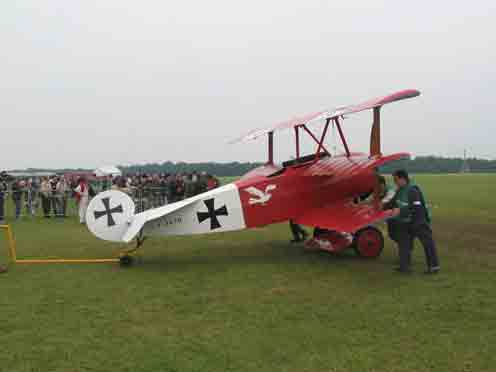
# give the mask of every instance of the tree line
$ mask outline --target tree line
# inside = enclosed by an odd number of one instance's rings
[[[460,172],[462,168],[468,168],[472,172],[496,172],[496,160],[492,160],[472,158],[466,159],[467,166],[463,167],[464,161],[462,158],[450,158],[431,156],[420,156],[412,159],[393,162],[381,168],[381,172],[390,173],[396,169],[403,168],[407,170],[411,173],[456,173]],[[118,167],[126,174],[133,173],[179,173],[206,172],[218,176],[239,176],[261,165],[263,163],[249,162],[241,162],[219,163],[214,162],[186,163],[182,162],[176,163],[168,161],[169,162],[127,166]]]
[[[158,173],[173,174],[189,174],[195,172],[207,172],[205,173],[221,177],[234,176],[239,176],[261,165],[263,163],[249,162],[232,162],[226,163],[206,162],[192,163],[178,162],[176,163],[169,161],[162,163],[152,163],[139,165],[121,166],[117,167],[125,174],[148,173],[156,174]]]
[[[227,163],[207,162],[189,163],[168,161],[161,163],[151,163],[138,165],[118,166],[124,174],[155,174],[159,173],[172,174],[182,173],[205,172],[220,177],[235,176],[239,176],[263,164],[256,162],[231,162]],[[462,158],[451,158],[432,156],[419,156],[411,159],[396,161],[381,167],[381,172],[386,173],[390,173],[396,169],[403,168],[412,173],[459,173],[463,168],[468,169],[472,172],[486,173],[491,172],[496,172],[496,160],[472,158],[466,159],[466,167]],[[48,171],[56,173],[63,173],[73,171],[81,172],[86,171],[90,172],[93,170],[83,169],[38,169],[30,168],[25,171]]]
[[[496,160],[469,158],[465,160],[466,165],[464,165],[464,158],[450,158],[431,156],[419,156],[412,159],[393,162],[381,168],[384,173],[390,173],[396,169],[403,168],[412,173],[459,173],[463,168],[472,172],[485,173],[496,172]]]

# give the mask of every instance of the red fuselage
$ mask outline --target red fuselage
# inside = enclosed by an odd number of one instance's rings
[[[376,159],[372,159],[364,154],[352,154],[348,157],[344,156],[326,157],[304,163],[298,163],[283,167],[272,165],[264,165],[248,173],[235,183],[239,190],[245,221],[247,229],[294,219],[311,209],[323,207],[343,199],[352,198],[372,191],[376,182],[375,171],[373,165]],[[253,187],[267,195],[268,200],[263,203],[253,196]]]

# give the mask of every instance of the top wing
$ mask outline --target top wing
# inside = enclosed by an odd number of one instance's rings
[[[333,110],[327,110],[315,112],[293,118],[289,120],[281,122],[275,125],[265,128],[253,130],[229,143],[234,143],[252,140],[271,132],[293,128],[300,125],[314,124],[317,123],[322,122],[326,119],[332,119],[340,117],[344,115],[350,114],[382,106],[386,104],[401,100],[415,97],[420,95],[419,90],[409,89],[405,89],[383,97],[374,98],[356,105],[340,107]]]
[[[299,217],[294,219],[296,223],[304,225],[317,227],[349,233],[353,233],[361,228],[387,219],[394,216],[391,210],[384,211],[376,209],[371,205],[366,203],[360,204],[356,204],[350,199],[345,199],[323,207],[310,210]]]
[[[420,95],[420,91],[412,89],[407,89],[389,95],[384,97],[380,97],[374,98],[356,105],[352,105],[338,108],[331,112],[328,118],[334,118],[349,114],[356,113],[366,110],[371,109],[382,106],[386,104],[405,99],[415,97]]]
[[[295,117],[286,121],[281,122],[269,127],[265,128],[257,129],[253,130],[242,136],[236,139],[229,142],[231,144],[255,139],[268,133],[281,130],[288,129],[311,122],[318,121],[325,118],[328,113],[327,111],[319,111]]]

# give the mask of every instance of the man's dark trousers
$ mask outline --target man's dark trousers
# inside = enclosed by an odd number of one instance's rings
[[[426,260],[426,262],[428,269],[435,268],[439,268],[439,260],[435,243],[433,238],[432,231],[431,227],[426,223],[422,223],[420,224],[412,224],[410,227],[410,234],[412,239],[418,238],[422,245],[424,249]]]
[[[407,271],[410,269],[411,259],[411,253],[413,249],[413,243],[415,238],[418,238],[424,249],[426,260],[426,262],[428,269],[439,267],[439,261],[435,244],[430,226],[426,223],[416,224],[402,223],[398,223],[397,227],[398,235],[397,233],[399,247],[400,265],[400,270]]]
[[[398,243],[398,239],[397,234],[398,236],[397,228],[398,230],[397,226],[399,222],[393,219],[391,219],[387,221],[387,227],[388,235],[390,238],[392,240],[397,243]]]
[[[45,195],[43,195],[41,196],[42,202],[42,206],[43,212],[45,217],[49,217],[50,213],[50,202],[49,198]]]
[[[395,222],[395,237],[396,237],[399,249],[400,267],[399,266],[400,271],[406,271],[410,270],[411,260],[411,254],[413,247],[413,238],[410,233],[409,224],[402,222]]]
[[[4,196],[0,197],[0,220],[1,222],[4,218],[4,197],[2,197]]]

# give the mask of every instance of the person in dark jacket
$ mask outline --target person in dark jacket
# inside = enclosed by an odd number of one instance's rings
[[[49,195],[49,202],[50,204],[49,211],[52,210],[53,212],[54,217],[58,217],[60,216],[59,205],[57,198],[57,190],[58,178],[54,176],[49,181],[50,192]]]
[[[198,176],[195,174],[189,174],[186,179],[185,184],[184,182],[185,198],[189,198],[197,194],[198,189],[197,184],[198,186]]]
[[[3,180],[0,179],[0,224],[4,222],[5,212],[5,203],[4,203],[7,192],[7,183]]]
[[[410,181],[408,174],[405,170],[398,170],[393,173],[394,181],[397,187],[397,191],[389,206],[398,214],[395,219],[396,227],[396,236],[399,247],[400,265],[396,270],[403,273],[408,273],[411,269],[411,252],[413,248],[414,239],[418,238],[424,249],[426,259],[427,269],[425,273],[432,274],[440,272],[440,265],[435,242],[433,238],[430,215],[421,189]]]
[[[7,184],[3,178],[4,178],[4,174],[2,173],[4,172],[0,173],[0,224],[4,224],[4,215],[5,217],[4,210],[5,206],[4,203],[7,192]],[[0,265],[0,273],[6,273],[8,270],[6,266]]]
[[[167,198],[168,192],[168,184],[167,179],[169,175],[163,173],[160,177],[159,183],[160,197],[160,206],[165,205],[169,203],[168,196]]]
[[[167,188],[168,186],[167,197],[169,203],[173,203],[177,201],[177,199],[178,201],[176,185],[177,186],[176,180],[176,176],[174,175],[170,175],[167,179]]]
[[[15,219],[19,219],[21,211],[22,200],[23,186],[20,181],[15,181],[12,185],[12,198],[14,202],[15,206]]]
[[[198,180],[196,186],[196,194],[200,194],[207,191],[208,185],[208,176],[206,172],[201,172],[198,176]]]

